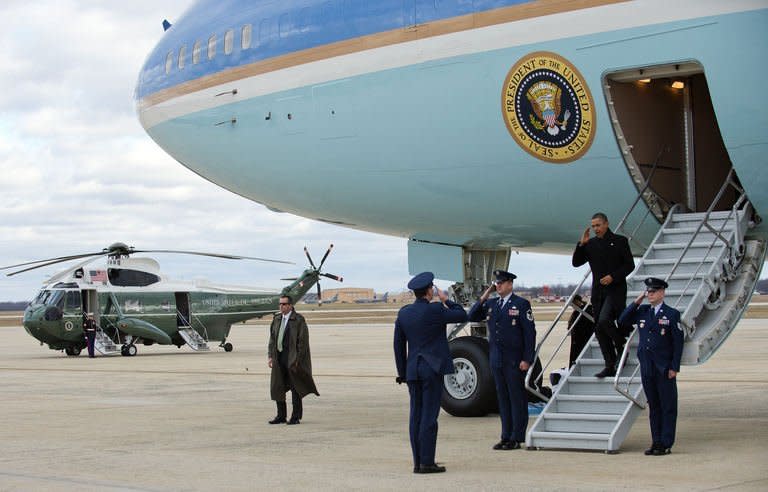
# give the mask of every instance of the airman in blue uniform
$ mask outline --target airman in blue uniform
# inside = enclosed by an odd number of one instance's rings
[[[517,277],[513,274],[502,270],[494,271],[496,280],[482,295],[469,311],[469,320],[474,321],[481,321],[487,318],[490,364],[495,383],[501,421],[501,440],[492,448],[498,450],[519,449],[524,441],[528,422],[528,401],[525,388],[525,378],[526,372],[534,361],[536,337],[535,325],[531,307],[527,300],[513,294],[513,280]],[[488,299],[494,290],[499,294],[498,298]]]
[[[424,272],[412,278],[407,287],[415,292],[416,302],[400,309],[395,323],[394,340],[394,352],[397,371],[396,383],[407,382],[410,395],[410,439],[413,456],[413,473],[436,473],[445,471],[445,467],[436,465],[435,454],[438,427],[437,420],[439,415],[444,376],[455,372],[446,334],[446,324],[465,322],[468,316],[462,306],[447,299],[446,294],[433,287],[434,275],[430,272]],[[434,297],[438,297],[441,302],[431,302]]]
[[[648,402],[652,444],[650,448],[645,451],[645,455],[663,456],[670,453],[675,439],[677,412],[677,394],[676,377],[679,372],[684,340],[683,332],[679,325],[681,313],[663,302],[667,283],[661,279],[650,277],[645,280],[646,291],[625,309],[619,319],[619,324],[625,327],[636,325],[639,332],[639,343],[637,352],[640,364],[642,384]],[[644,297],[648,297],[650,304],[642,305]]]

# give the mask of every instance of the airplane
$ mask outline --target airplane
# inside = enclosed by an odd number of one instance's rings
[[[766,69],[768,4],[765,0],[635,0],[383,0],[372,2],[347,0],[225,1],[197,0],[167,28],[139,71],[134,98],[139,119],[149,136],[180,163],[209,181],[275,210],[355,229],[407,238],[409,272],[433,271],[437,278],[453,281],[456,298],[467,304],[478,297],[497,268],[509,268],[513,250],[570,254],[593,213],[604,212],[616,232],[629,236],[639,265],[629,283],[629,297],[638,295],[644,276],[657,275],[671,281],[686,331],[685,365],[703,363],[718,349],[739,320],[764,262],[768,230],[760,217],[768,211],[768,116],[762,100]],[[481,415],[492,405],[482,326],[471,326],[470,337],[451,332],[452,352],[463,356],[456,378],[447,384],[451,414]],[[572,301],[572,294],[553,324],[541,334],[537,354]]]
[[[272,290],[213,284],[203,281],[187,282],[175,281],[161,274],[157,260],[146,257],[131,257],[137,253],[175,253],[231,259],[243,259],[292,264],[286,261],[213,253],[167,250],[138,250],[118,241],[102,251],[41,260],[3,267],[0,270],[25,267],[6,275],[11,276],[48,265],[80,259],[84,260],[52,276],[24,311],[23,324],[26,332],[53,350],[63,350],[67,356],[78,356],[86,345],[83,328],[84,314],[93,313],[97,327],[95,348],[104,355],[116,353],[118,344],[122,356],[137,355],[137,344],[189,346],[196,351],[209,351],[208,341],[218,341],[225,352],[232,352],[233,346],[227,339],[233,324],[276,313],[280,296],[289,295],[297,302],[315,285],[320,294],[320,276],[343,282],[342,277],[320,271],[332,249],[331,244],[317,268],[306,248],[304,250],[311,266],[301,274],[280,290]],[[101,266],[89,265],[98,258],[106,258],[106,264]]]

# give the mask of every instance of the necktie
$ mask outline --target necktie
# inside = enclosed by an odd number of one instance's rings
[[[283,347],[283,341],[285,330],[287,324],[288,318],[287,316],[283,316],[281,321],[281,325],[279,330],[277,342],[277,350],[282,353]]]

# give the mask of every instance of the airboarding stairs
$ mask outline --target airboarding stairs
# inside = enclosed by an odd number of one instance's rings
[[[181,337],[186,343],[191,348],[195,351],[210,351],[210,348],[205,338],[192,327],[190,322],[184,314],[177,310],[178,332]]]
[[[627,281],[628,291],[627,303],[632,302],[644,289],[643,280],[649,276],[663,278],[669,283],[664,302],[680,311],[685,340],[682,364],[692,365],[704,362],[717,350],[734,328],[748,304],[757,281],[766,253],[765,240],[744,238],[752,225],[753,210],[743,191],[734,179],[732,170],[708,211],[703,213],[682,213],[677,205],[671,208],[664,223]],[[614,378],[597,379],[593,376],[605,366],[597,341],[594,335],[580,355],[576,363],[563,377],[539,417],[527,433],[526,444],[528,448],[556,448],[597,450],[617,452],[646,403],[640,380],[637,356],[637,332],[636,328],[628,339]],[[712,211],[730,186],[740,195],[730,211]],[[579,289],[580,283],[537,346],[537,355],[569,306]],[[542,371],[546,372],[570,333],[566,333]],[[617,229],[624,232],[624,223],[648,185],[649,180]],[[530,388],[531,370],[525,380]],[[536,390],[531,390],[541,398],[548,399]],[[590,276],[588,271],[581,283]],[[590,316],[581,310],[581,316]]]

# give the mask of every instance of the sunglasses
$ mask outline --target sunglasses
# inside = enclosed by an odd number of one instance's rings
[[[279,302],[279,305],[290,305],[290,303],[284,302]]]

